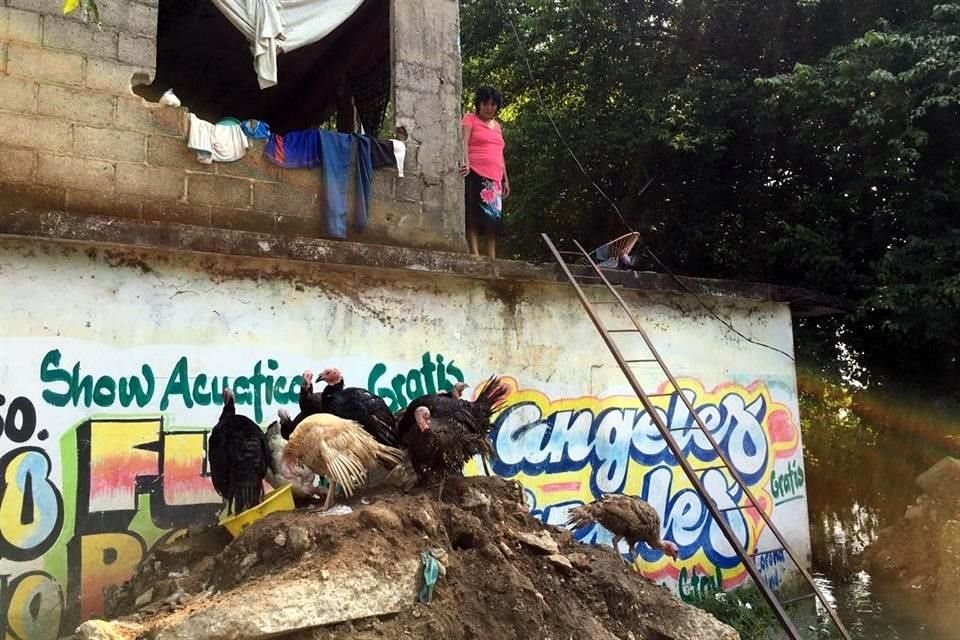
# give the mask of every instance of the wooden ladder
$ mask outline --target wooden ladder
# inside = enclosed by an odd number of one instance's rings
[[[573,241],[578,251],[560,251],[545,232],[542,237],[565,275],[572,284],[581,303],[652,421],[690,482],[767,602],[778,620],[791,640],[803,640],[784,607],[794,602],[815,598],[820,602],[844,640],[850,640],[849,634],[819,587],[729,460],[666,365],[646,333],[622,297],[590,255],[579,242]],[[683,403],[696,425],[686,425],[682,429],[695,428],[701,431],[715,452],[720,463],[707,469],[694,469],[673,436],[671,429],[651,402],[652,398],[673,396],[675,393]],[[754,559],[758,556],[782,550],[788,555],[811,590],[806,595],[781,601],[778,595],[761,576]],[[750,553],[742,546],[724,513],[754,508],[776,539],[779,547]],[[719,469],[727,472],[747,498],[747,504],[729,508],[720,508],[707,492],[697,472]],[[673,387],[668,393],[646,394],[634,373],[632,365],[656,363]],[[621,309],[631,321],[633,328],[608,330],[594,308],[593,304],[608,304]],[[632,334],[641,336],[650,356],[641,358],[625,358],[612,334]],[[602,285],[613,297],[612,301],[590,303],[581,285]],[[576,256],[576,260],[585,260],[594,272],[590,275],[574,275],[563,255]]]

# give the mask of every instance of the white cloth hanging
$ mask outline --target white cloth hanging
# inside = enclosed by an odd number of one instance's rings
[[[189,116],[190,124],[187,144],[188,148],[197,152],[197,160],[205,165],[214,162],[232,162],[243,158],[250,145],[240,126],[216,125],[200,119],[192,112]]]
[[[365,0],[210,0],[250,42],[260,88],[264,89],[277,84],[277,52],[288,52],[318,41],[330,33],[349,18]]]

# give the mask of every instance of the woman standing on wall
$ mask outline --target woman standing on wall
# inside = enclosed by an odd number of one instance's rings
[[[462,120],[462,130],[464,145],[464,157],[461,173],[465,178],[466,230],[470,250],[473,255],[479,255],[478,236],[482,231],[487,243],[487,255],[493,260],[496,256],[496,233],[501,221],[502,199],[509,197],[510,191],[504,156],[505,143],[500,125],[495,118],[498,111],[502,106],[502,96],[498,90],[489,86],[482,86],[477,89],[474,100],[474,112],[466,114]]]

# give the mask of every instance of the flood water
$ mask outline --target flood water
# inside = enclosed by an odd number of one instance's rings
[[[919,492],[914,483],[915,476],[925,469],[930,460],[906,459],[902,448],[874,447],[870,455],[844,464],[808,464],[810,483],[808,487],[815,577],[827,596],[834,600],[841,618],[853,638],[860,640],[960,640],[960,601],[953,612],[931,606],[931,595],[918,589],[902,589],[875,579],[864,569],[860,554],[882,528],[901,518],[907,505],[913,502]],[[818,444],[815,434],[805,434],[806,445],[816,451]],[[883,454],[884,449],[898,454],[888,457]]]

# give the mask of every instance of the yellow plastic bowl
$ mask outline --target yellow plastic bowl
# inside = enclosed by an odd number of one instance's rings
[[[292,492],[292,487],[288,484],[265,495],[260,504],[236,515],[221,521],[221,525],[225,527],[233,537],[237,537],[248,527],[273,512],[292,511],[295,507]]]

